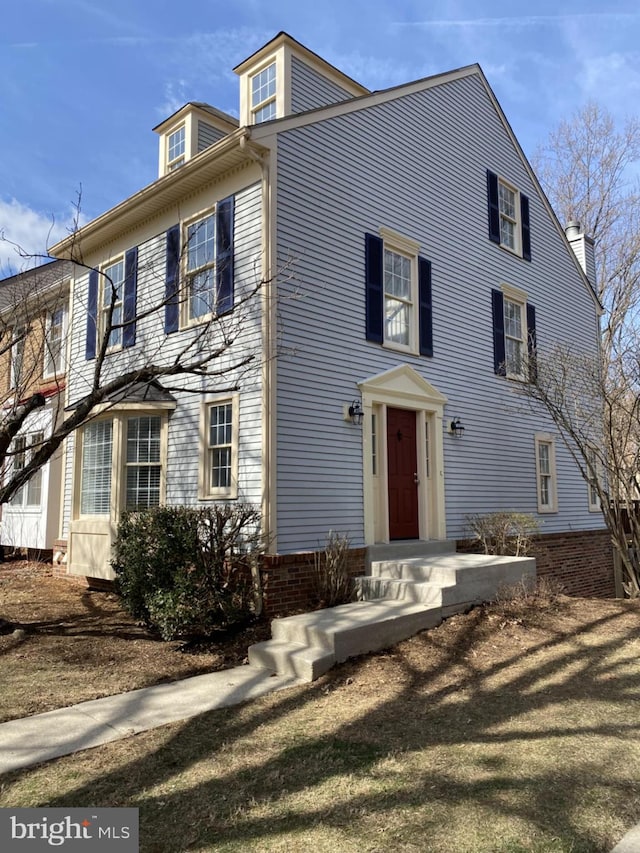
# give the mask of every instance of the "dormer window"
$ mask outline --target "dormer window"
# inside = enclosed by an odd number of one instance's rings
[[[167,140],[167,171],[172,171],[183,165],[185,161],[186,140],[185,133],[185,126],[183,125],[176,130],[168,135]]]
[[[254,123],[259,123],[276,118],[276,63],[274,62],[252,77],[251,78],[251,112]]]

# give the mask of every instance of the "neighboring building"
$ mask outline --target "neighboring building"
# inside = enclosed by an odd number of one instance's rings
[[[30,456],[50,434],[62,414],[66,379],[66,353],[69,289],[73,268],[69,261],[54,261],[0,281],[0,417],[10,418],[13,410],[34,394],[42,394],[47,402],[29,415],[22,429],[12,442],[7,462],[7,474],[27,464]],[[0,543],[7,548],[42,552],[52,551],[54,543],[59,534],[62,490],[62,454],[61,450],[29,480],[2,509]]]
[[[122,312],[138,319],[111,339],[108,369],[113,375],[151,360],[167,364],[188,346],[214,346],[223,333],[238,336],[235,346],[218,361],[232,370],[218,381],[194,377],[159,383],[146,397],[137,386],[67,442],[62,536],[69,542],[69,572],[110,578],[109,554],[118,518],[123,507],[242,500],[261,505],[273,555],[317,550],[331,529],[348,533],[355,548],[400,540],[463,539],[468,514],[510,509],[537,514],[550,543],[603,541],[603,521],[589,500],[589,491],[548,418],[518,411],[513,388],[526,379],[529,351],[561,341],[597,351],[599,303],[479,67],[475,65],[378,92],[368,91],[283,32],[236,68],[240,84],[240,122],[204,104],[188,104],[160,125],[160,178],[86,226],[74,237],[85,262],[121,282]],[[105,302],[99,275],[80,272],[74,280],[68,406],[82,398],[93,368]],[[215,316],[221,317],[215,338],[198,339]],[[256,354],[252,366],[231,367],[242,352]],[[71,238],[54,247],[57,257],[69,256]],[[258,296],[242,302],[259,279],[264,282]]]

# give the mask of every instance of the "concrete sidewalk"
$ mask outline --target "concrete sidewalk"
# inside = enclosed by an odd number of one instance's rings
[[[210,710],[230,706],[300,683],[294,676],[274,676],[270,671],[251,666],[242,666],[231,669],[193,677],[85,702],[72,706],[0,724],[0,774],[38,764],[62,756],[119,739],[166,724],[186,719]]]

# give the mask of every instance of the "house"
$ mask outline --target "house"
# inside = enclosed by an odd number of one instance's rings
[[[303,567],[303,555],[322,546],[330,529],[350,535],[356,569],[375,543],[466,539],[468,515],[506,509],[532,513],[543,522],[539,571],[555,570],[571,590],[612,595],[611,550],[601,516],[553,425],[544,414],[518,411],[514,389],[526,379],[528,358],[559,340],[596,352],[600,306],[588,277],[590,242],[582,235],[570,235],[586,267],[572,250],[480,67],[474,65],[372,93],[283,32],[235,68],[240,88],[239,121],[203,103],[189,103],[158,126],[159,178],[54,247],[55,256],[68,259],[77,245],[92,272],[79,271],[73,281],[68,408],[85,395],[110,310],[123,322],[110,334],[104,354],[105,376],[129,375],[151,362],[169,368],[181,354],[210,353],[223,343],[214,365],[220,375],[161,376],[151,389],[135,384],[67,441],[62,537],[68,544],[68,572],[99,578],[112,577],[108,558],[119,515],[123,507],[241,500],[260,505],[270,545],[270,582],[278,603],[294,602],[285,580]]]
[[[6,474],[22,468],[52,430],[62,415],[66,380],[66,342],[67,338],[69,286],[72,275],[72,263],[60,259],[6,278],[0,284],[0,403],[3,423],[7,423],[20,405],[35,394],[41,394],[45,401],[31,412],[11,444]],[[58,452],[20,488],[2,509],[0,540],[2,546],[11,549],[33,551],[38,553],[51,552],[59,534],[62,491],[62,453]]]

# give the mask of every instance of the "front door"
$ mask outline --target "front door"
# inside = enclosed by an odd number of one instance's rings
[[[410,539],[419,539],[417,458],[416,437],[416,412],[407,410],[387,408],[388,491],[389,517],[389,540]]]

